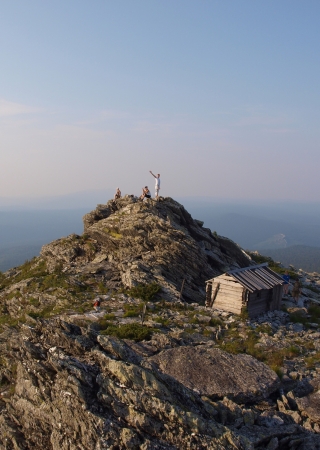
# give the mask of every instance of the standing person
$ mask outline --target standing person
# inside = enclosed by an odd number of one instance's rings
[[[293,286],[293,288],[291,294],[293,298],[295,303],[298,304],[300,293],[301,295],[301,288],[302,288],[301,284],[299,280],[296,280]]]
[[[119,188],[118,186],[116,192],[114,196],[114,200],[121,198],[121,192]]]
[[[288,270],[286,270],[284,275],[282,277],[284,281],[283,290],[284,295],[287,296],[288,294],[289,285],[290,279],[290,275],[288,274]]]
[[[154,175],[150,169],[150,172],[155,179],[155,198],[158,199],[160,187],[160,174],[155,175],[155,173]]]

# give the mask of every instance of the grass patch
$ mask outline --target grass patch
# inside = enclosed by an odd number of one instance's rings
[[[40,306],[40,303],[38,299],[36,298],[33,297],[29,298],[29,304],[36,307]]]
[[[167,302],[164,301],[164,307],[165,307],[174,311],[194,311],[194,307],[186,303],[177,302],[173,303]]]
[[[273,335],[273,331],[271,326],[267,324],[260,324],[262,325],[258,325],[255,329],[255,332],[259,333],[263,333],[269,335],[269,336]]]
[[[306,365],[308,369],[313,369],[317,366],[320,366],[320,353],[318,350],[318,352],[311,356],[305,358]]]
[[[110,291],[109,290],[105,285],[104,283],[100,282],[98,285],[98,289],[101,294],[106,294]]]
[[[245,339],[239,339],[238,332],[235,328],[227,331],[225,335],[220,340],[218,343],[220,348],[223,350],[233,354],[247,354],[266,364],[280,376],[280,369],[283,365],[284,359],[291,359],[301,354],[300,349],[296,346],[292,345],[289,347],[278,350],[273,348],[268,349],[264,347],[263,348],[255,346],[259,340],[259,331],[248,329],[244,330],[247,336]]]
[[[19,316],[18,318],[14,318],[12,317],[8,314],[5,314],[0,316],[0,329],[3,330],[4,326],[12,327],[16,328],[18,325],[20,320]],[[23,323],[22,317],[21,320]]]
[[[241,320],[243,320],[244,321],[249,319],[249,315],[248,311],[246,307],[242,308],[240,316]]]
[[[108,228],[104,228],[104,231],[112,237],[116,239],[121,239],[122,237],[122,233],[121,235],[118,231],[112,230]]]
[[[137,323],[132,323],[130,324],[125,324],[118,326],[119,327],[109,324],[105,330],[101,331],[101,334],[105,335],[109,335],[116,336],[121,339],[128,339],[132,340],[137,341],[147,340],[151,338],[152,332],[148,327],[141,325]]]
[[[43,318],[47,318],[53,315],[54,305],[49,305],[44,308],[35,312],[33,311],[28,312],[28,315],[34,319]],[[61,312],[57,308],[56,313]]]
[[[7,295],[7,299],[9,299],[9,300],[14,298],[18,298],[22,297],[22,293],[21,295],[20,291],[16,291],[18,290],[14,291]]]
[[[52,273],[42,278],[40,282],[39,289],[41,291],[45,291],[51,288],[62,288],[67,289],[69,286],[66,275],[65,275],[61,273]]]
[[[169,326],[170,323],[169,319],[162,317],[158,317],[154,319],[154,322],[161,324],[163,326]]]
[[[48,274],[45,261],[38,260],[40,259],[36,257],[28,261],[27,261],[16,270],[18,270],[17,274],[11,277],[5,277],[1,272],[0,281],[0,290],[5,288],[14,282],[15,283],[29,278],[38,277],[44,276]]]

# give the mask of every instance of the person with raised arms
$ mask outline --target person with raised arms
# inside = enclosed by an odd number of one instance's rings
[[[151,176],[152,175],[155,179],[155,197],[157,200],[159,196],[160,184],[160,174],[155,175],[150,169]]]

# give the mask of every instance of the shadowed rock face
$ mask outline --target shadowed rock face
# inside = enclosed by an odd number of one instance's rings
[[[183,206],[169,197],[157,202],[150,200],[143,202],[128,196],[116,201],[110,201],[105,205],[99,205],[96,209],[84,217],[84,234],[94,241],[90,249],[83,243],[67,240],[59,240],[43,247],[41,254],[47,261],[47,265],[53,269],[59,260],[66,267],[81,268],[82,271],[103,272],[113,281],[112,287],[122,286],[131,287],[139,283],[147,283],[156,282],[162,286],[164,299],[177,300],[184,279],[183,299],[190,302],[203,302],[205,295],[205,281],[210,278],[228,269],[248,266],[251,261],[238,245],[226,238],[214,236],[210,230],[202,227],[202,222],[193,219]]]

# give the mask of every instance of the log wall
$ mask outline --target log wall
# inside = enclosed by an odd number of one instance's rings
[[[216,292],[212,304],[213,307],[227,311],[237,314],[240,314],[243,306],[242,302],[244,287],[239,283],[234,281],[233,277],[225,276],[221,276],[215,281],[219,282],[219,288]]]
[[[241,314],[243,307],[247,307],[249,316],[254,317],[263,313],[277,309],[279,309],[282,297],[282,285],[277,285],[270,289],[262,289],[251,293],[234,278],[227,275],[222,275],[207,282],[207,297],[206,305],[212,307],[237,314]]]

